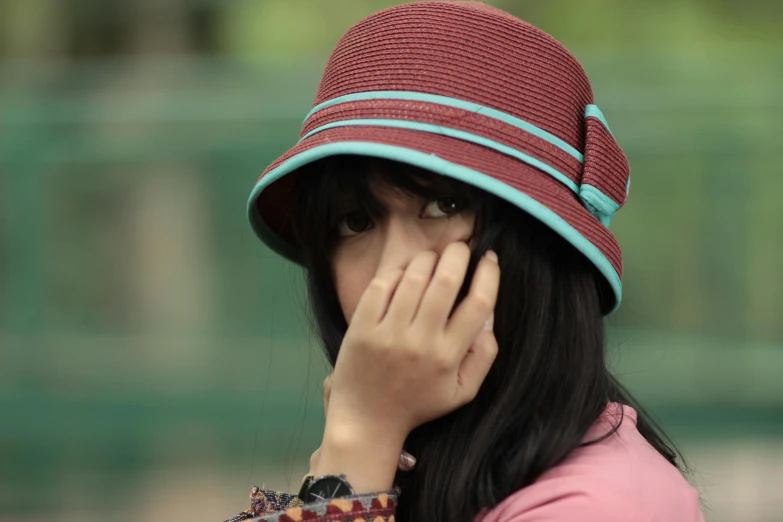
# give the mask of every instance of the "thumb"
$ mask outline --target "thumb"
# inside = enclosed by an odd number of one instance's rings
[[[492,329],[493,313],[488,320],[485,329],[481,331],[461,363],[458,372],[458,380],[461,386],[460,393],[464,404],[473,400],[476,396],[498,353],[498,343]]]
[[[313,476],[316,468],[317,468],[320,457],[320,452],[321,448],[320,446],[312,453],[310,460],[310,465],[308,473],[302,478],[302,483],[309,476]]]
[[[331,373],[324,379],[324,410],[325,414],[328,409],[329,400],[331,391],[331,379],[332,375]]]

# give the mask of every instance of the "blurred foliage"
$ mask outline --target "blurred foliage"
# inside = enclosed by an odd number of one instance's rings
[[[224,515],[243,508],[246,480],[267,481],[269,469],[294,480],[318,441],[322,424],[319,382],[326,369],[308,329],[301,273],[263,247],[246,224],[245,202],[260,170],[294,143],[332,45],[353,22],[394,2],[375,0],[115,0],[0,0],[0,362],[0,517],[57,513],[78,503],[97,519],[106,509],[131,503],[120,490],[89,492],[110,477],[121,488],[134,486],[152,469],[196,470],[229,469],[226,479],[237,492]],[[610,320],[609,355],[617,372],[679,441],[783,440],[783,397],[776,371],[783,366],[783,243],[779,146],[783,135],[781,2],[755,0],[549,1],[500,0],[492,3],[550,32],[574,52],[589,74],[598,100],[633,167],[631,198],[612,225],[625,253],[625,303]],[[71,485],[41,501],[40,488]]]

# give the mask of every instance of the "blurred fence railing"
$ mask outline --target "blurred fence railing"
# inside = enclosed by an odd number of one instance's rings
[[[276,418],[284,425],[301,405],[301,381],[289,377],[308,356],[269,349],[269,343],[294,343],[306,339],[299,274],[258,243],[246,223],[244,203],[260,170],[296,140],[303,115],[310,108],[323,59],[285,70],[255,69],[220,60],[178,60],[52,65],[0,65],[0,285],[1,403],[13,420],[3,432],[28,443],[46,435],[40,419],[80,420],[73,441],[89,433],[96,437],[167,428],[170,418],[186,424],[207,418],[229,425],[258,408],[258,393],[267,393]],[[615,329],[610,346],[621,376],[667,425],[686,435],[783,434],[783,396],[775,370],[782,367],[783,245],[779,148],[783,129],[783,103],[778,92],[783,68],[765,68],[738,52],[716,65],[714,60],[673,63],[647,52],[580,56],[593,80],[598,102],[632,161],[633,185],[630,203],[613,225],[626,254],[625,305],[609,324]],[[263,437],[289,436],[269,428]]]

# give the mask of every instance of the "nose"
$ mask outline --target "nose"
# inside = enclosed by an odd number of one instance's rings
[[[405,269],[416,254],[425,250],[438,250],[430,237],[429,239],[420,226],[413,220],[397,215],[390,215],[381,229],[381,239],[382,243],[378,260],[377,272],[400,268]]]

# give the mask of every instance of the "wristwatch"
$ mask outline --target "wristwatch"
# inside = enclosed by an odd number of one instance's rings
[[[323,476],[316,478],[308,475],[303,483],[298,496],[305,504],[353,495],[356,494],[347,481],[346,476],[343,474],[338,476],[330,475]]]

